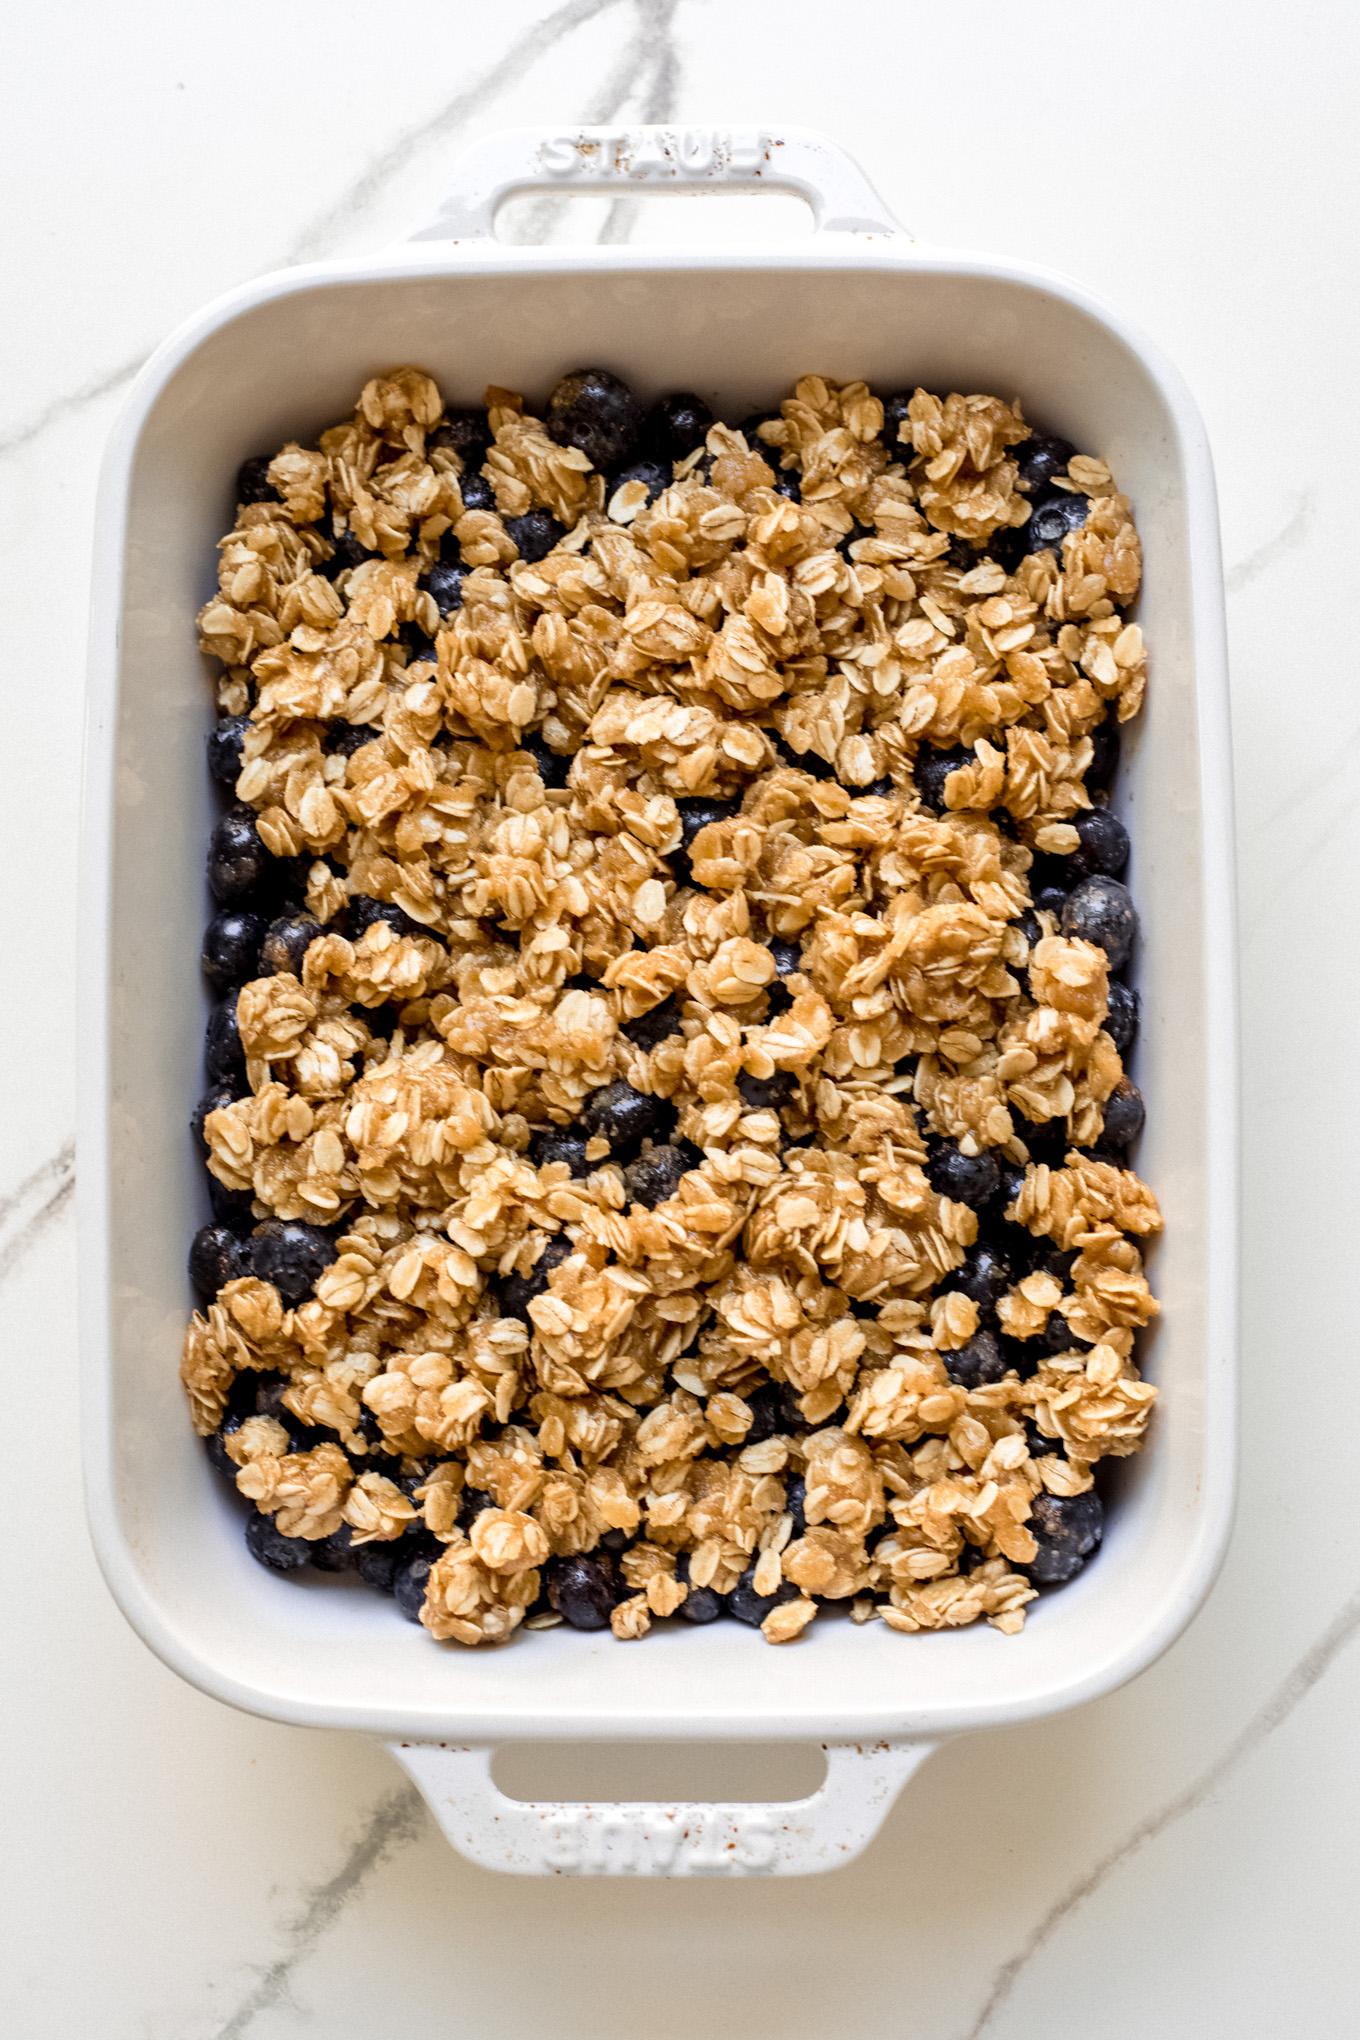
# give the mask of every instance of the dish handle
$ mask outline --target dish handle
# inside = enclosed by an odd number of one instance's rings
[[[406,237],[410,241],[495,241],[496,210],[510,196],[527,191],[602,192],[614,195],[717,190],[743,194],[780,190],[804,198],[814,214],[814,239],[847,235],[910,239],[848,151],[817,131],[795,127],[759,128],[639,126],[635,127],[519,128],[496,131],[473,143],[454,163],[451,183],[432,217]]]
[[[415,1783],[454,1849],[483,1868],[519,1875],[746,1876],[804,1875],[838,1868],[856,1858],[876,1834],[901,1789],[936,1744],[879,1742],[870,1744],[823,1743],[827,1775],[818,1791],[798,1801],[738,1804],[525,1802],[504,1796],[492,1779],[493,1746],[438,1743],[389,1743],[386,1747]]]

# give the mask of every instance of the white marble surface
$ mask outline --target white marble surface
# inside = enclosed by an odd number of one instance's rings
[[[0,2029],[28,2040],[355,2040],[374,2031],[617,2040],[729,2032],[748,2040],[1074,2040],[1354,2033],[1360,2025],[1352,1895],[1360,1864],[1355,1708],[1360,1691],[1360,1510],[1349,1440],[1355,1373],[1357,890],[1360,860],[1360,695],[1347,626],[1360,432],[1351,361],[1360,302],[1352,240],[1359,152],[1352,103],[1360,21],[1340,0],[1291,11],[1256,0],[944,8],[887,0],[836,9],[804,0],[512,0],[491,11],[426,0],[389,10],[349,0],[239,0],[230,10],[67,1],[9,16],[5,159],[0,628],[5,650],[4,995],[0,1000],[0,1313],[5,1347],[4,1848]],[[76,826],[85,602],[94,478],[102,444],[132,369],[179,318],[222,288],[280,262],[377,245],[427,204],[458,141],[505,123],[621,116],[807,122],[849,140],[900,215],[933,238],[1027,255],[1078,275],[1125,306],[1181,363],[1205,410],[1219,465],[1229,580],[1240,826],[1245,1142],[1242,1486],[1232,1554],[1203,1614],[1165,1659],[1128,1689],[1063,1719],[949,1746],[914,1781],[865,1858],[833,1878],[769,1885],[508,1882],[455,1857],[381,1752],[358,1738],[285,1729],[233,1713],[179,1684],[130,1634],[99,1580],[77,1509],[70,1139],[81,1020],[74,1003]]]

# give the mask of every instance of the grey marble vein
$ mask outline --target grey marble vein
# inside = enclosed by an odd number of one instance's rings
[[[8,1276],[30,1248],[61,1217],[72,1198],[75,1185],[75,1163],[74,1144],[68,1141],[56,1154],[33,1171],[13,1192],[0,1200],[0,1282]]]
[[[214,2036],[212,2040],[242,2040],[260,2015],[278,2004],[286,1995],[294,1972],[382,1864],[418,1839],[425,1825],[424,1804],[415,1788],[405,1784],[383,1799],[368,1817],[340,1869],[331,1878],[305,1892],[297,1911],[280,1928],[285,1951],[262,1971],[253,1987]]]
[[[1225,584],[1228,594],[1234,594],[1255,580],[1281,557],[1303,542],[1312,523],[1314,502],[1311,492],[1299,492],[1293,498],[1295,507],[1288,521],[1276,536],[1240,561],[1227,575]]]
[[[962,2040],[977,2040],[991,2028],[1029,1962],[1045,1947],[1060,1927],[1127,1861],[1178,1821],[1204,1804],[1295,1710],[1329,1670],[1341,1651],[1360,1631],[1360,1596],[1359,1592],[1351,1598],[1225,1751],[1179,1794],[1144,1819],[1068,1888],[1038,1923],[1022,1946],[996,1973],[985,2001]]]
[[[19,450],[62,421],[101,399],[116,392],[132,380],[149,356],[143,352],[112,371],[107,371],[79,388],[56,398],[27,420],[0,436],[0,459]]]

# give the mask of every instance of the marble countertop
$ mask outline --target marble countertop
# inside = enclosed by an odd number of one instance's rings
[[[1360,1505],[1342,1413],[1354,1404],[1359,1092],[1352,1075],[1360,974],[1349,904],[1360,864],[1360,685],[1340,617],[1352,579],[1360,411],[1348,386],[1360,291],[1351,245],[1360,151],[1352,104],[1360,22],[1337,0],[1294,14],[1258,0],[1104,11],[1060,0],[1021,21],[995,0],[962,10],[869,0],[838,12],[800,0],[508,0],[498,8],[240,0],[227,14],[156,0],[114,9],[67,3],[11,21],[2,248],[9,285],[0,409],[0,610],[10,771],[4,796],[7,995],[0,1002],[0,1311],[6,1356],[5,1492],[16,1502],[4,1566],[2,2028],[27,2040],[355,2040],[374,2031],[619,2040],[731,2032],[746,2040],[1132,2040],[1358,2030],[1360,1987],[1349,1944],[1360,1855],[1360,1565],[1348,1542]],[[214,293],[277,264],[379,245],[428,205],[459,142],[504,124],[622,119],[801,121],[849,141],[896,212],[932,239],[1026,256],[1078,276],[1128,310],[1180,364],[1205,411],[1219,469],[1227,560],[1239,818],[1244,1063],[1243,1434],[1239,1514],[1228,1562],[1200,1618],[1158,1665],[1118,1694],[1055,1720],[947,1745],[911,1784],[864,1858],[833,1877],[771,1884],[509,1881],[460,1861],[380,1749],[357,1737],[289,1729],[237,1714],[180,1684],[130,1633],[100,1580],[77,1507],[72,1092],[84,1034],[75,1002],[75,884],[83,645],[95,472],[109,427],[135,367],[178,320]],[[637,215],[553,208],[530,221],[538,235],[645,232]]]

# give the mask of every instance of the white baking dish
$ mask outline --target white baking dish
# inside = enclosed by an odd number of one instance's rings
[[[80,1139],[82,1333],[89,1502],[101,1565],[127,1618],[162,1659],[209,1694],[279,1720],[362,1730],[392,1741],[457,1846],[484,1863],[515,1870],[799,1871],[846,1861],[873,1833],[901,1780],[939,1738],[1071,1707],[1129,1679],[1168,1645],[1203,1600],[1226,1543],[1232,1489],[1235,1206],[1235,1021],[1229,741],[1220,569],[1211,463],[1199,414],[1176,372],[1126,322],[1073,285],[1022,265],[922,247],[898,229],[850,161],[817,136],[652,131],[500,135],[470,151],[435,222],[394,252],[276,274],[220,299],[168,341],[138,379],[107,454],[99,512],[86,766]],[[496,1652],[441,1648],[351,1582],[283,1583],[256,1566],[186,1420],[176,1373],[188,1296],[183,1255],[207,1200],[184,1124],[199,1085],[204,996],[197,969],[211,800],[202,754],[210,711],[191,638],[242,457],[315,432],[349,408],[367,376],[405,360],[426,365],[451,400],[477,400],[490,380],[539,394],[564,368],[597,361],[628,376],[644,395],[690,385],[734,418],[813,368],[840,379],[1020,394],[1028,415],[1108,458],[1134,503],[1147,558],[1141,618],[1153,654],[1147,712],[1127,743],[1117,800],[1132,827],[1144,1016],[1135,1069],[1150,1111],[1140,1158],[1168,1221],[1152,1270],[1165,1314],[1143,1357],[1162,1394],[1150,1449],[1127,1465],[1100,1560],[1066,1591],[1037,1603],[1020,1638],[979,1630],[912,1637],[824,1618],[794,1647],[774,1650],[736,1623],[658,1635],[632,1647],[559,1628]],[[829,1748],[827,1787],[792,1807],[533,1807],[499,1797],[488,1766],[495,1743],[545,1738],[806,1739]],[[511,189],[544,186],[791,188],[811,199],[818,231],[803,243],[713,248],[505,247],[493,239],[494,205]]]

